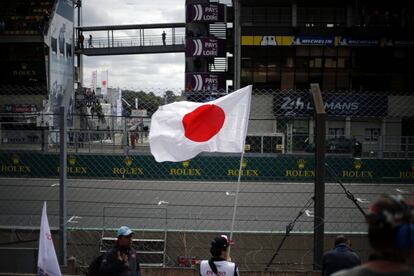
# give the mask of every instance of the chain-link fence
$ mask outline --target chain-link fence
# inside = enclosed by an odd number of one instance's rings
[[[144,264],[154,266],[192,266],[200,259],[207,258],[209,244],[214,235],[230,231],[240,158],[238,154],[204,153],[191,160],[177,163],[156,163],[150,153],[148,135],[151,128],[151,116],[160,105],[179,100],[208,101],[218,97],[224,93],[188,94],[171,90],[154,90],[138,91],[109,89],[107,95],[82,94],[74,99],[72,108],[67,115],[67,201],[68,255],[76,257],[81,265],[87,265],[91,259],[112,244],[116,229],[122,225],[128,225],[136,231],[135,243]],[[287,227],[293,227],[293,231],[276,258],[270,269],[311,269],[313,246],[312,242],[313,222],[314,135],[313,103],[308,91],[289,90],[279,91],[255,90],[252,97],[245,157],[242,161],[241,181],[234,236],[236,243],[231,253],[242,270],[263,270],[282,239]],[[336,92],[324,91],[323,95],[328,116],[327,122],[326,147],[327,157],[325,227],[327,248],[331,248],[332,234],[345,233],[352,236],[355,250],[367,259],[368,247],[365,238],[366,228],[363,217],[338,183],[342,181],[364,209],[381,193],[412,195],[414,178],[414,111],[411,107],[414,102],[414,97],[389,93],[349,92]],[[47,200],[51,228],[58,226],[59,187],[59,114],[52,108],[41,112],[42,96],[33,96],[34,104],[20,104],[22,99],[29,99],[31,95],[14,95],[3,93],[0,97],[6,100],[0,118],[0,203],[1,247],[36,245],[42,202]]]

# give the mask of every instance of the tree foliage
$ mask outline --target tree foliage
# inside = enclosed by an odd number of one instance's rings
[[[156,95],[152,92],[147,93],[140,91],[122,90],[122,98],[126,101],[123,101],[123,109],[127,111],[128,115],[131,114],[131,110],[135,108],[135,98],[139,99],[138,100],[138,109],[146,109],[150,117],[157,109],[160,105],[164,104],[164,98]]]

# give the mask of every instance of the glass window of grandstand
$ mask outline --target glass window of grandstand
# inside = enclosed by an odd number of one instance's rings
[[[349,48],[315,46],[296,46],[295,65],[295,81],[294,79],[296,89],[309,89],[309,83],[319,83],[322,90],[348,90],[350,83],[350,73],[351,53]]]
[[[243,25],[264,26],[262,25],[271,26],[290,26],[292,22],[291,15],[292,17],[291,6],[243,6],[241,10],[241,21]]]
[[[335,27],[344,27],[346,24],[346,7],[344,6],[316,7],[318,6],[298,6],[297,13],[298,22],[298,26],[311,27],[326,27],[330,28]]]
[[[345,132],[344,128],[329,128],[328,130],[328,134],[329,138],[343,138],[345,136]]]
[[[294,120],[293,123],[293,140],[292,138],[293,146],[293,150],[304,151],[307,146],[309,134],[309,124],[308,120]]]
[[[243,56],[241,60],[241,81],[243,85],[254,83],[256,88],[264,88],[279,89],[280,87],[281,76],[280,72],[281,54],[277,51],[255,51],[256,47],[252,47],[248,48],[245,48],[243,52]]]
[[[345,47],[311,46],[300,45],[291,47],[276,47],[246,46],[242,48],[242,63],[241,80],[244,85],[253,83],[256,87],[276,89],[309,89],[309,83],[318,83],[323,91],[374,91],[378,92],[395,91],[410,91],[414,88],[413,75],[414,53],[411,48],[403,49],[396,49],[384,47]]]
[[[359,5],[354,17],[356,26],[363,27],[395,27],[393,26],[402,27],[414,27],[414,14],[408,9],[402,9],[400,5],[391,5],[387,2],[382,3],[375,1],[370,2],[368,0],[365,4]]]
[[[369,141],[373,142],[374,141],[378,141],[379,137],[381,133],[381,132],[380,128],[365,128],[365,141]]]

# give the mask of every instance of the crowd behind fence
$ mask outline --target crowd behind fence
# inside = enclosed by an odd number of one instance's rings
[[[159,240],[157,245],[144,247],[141,251],[157,251],[145,253],[156,262],[168,267],[192,266],[196,260],[208,257],[209,242],[216,233],[229,233],[236,187],[240,156],[236,154],[203,154],[193,160],[176,163],[156,163],[150,153],[148,135],[151,128],[151,116],[159,105],[186,98],[180,93],[167,96],[156,92],[150,100],[132,92],[123,94],[122,115],[114,115],[116,95],[108,95],[99,100],[100,109],[83,106],[70,114],[67,132],[67,201],[68,255],[74,255],[84,267],[102,249],[103,243],[114,237],[114,230],[125,223],[135,230],[137,239]],[[242,178],[235,228],[236,247],[232,251],[242,270],[262,270],[274,252],[287,227],[313,196],[314,158],[314,125],[312,105],[305,91],[255,91],[253,95],[245,157],[242,161]],[[371,94],[362,101],[355,97],[355,93],[326,93],[324,95],[328,111],[326,141],[327,163],[336,175],[327,171],[325,232],[332,236],[338,233],[347,233],[353,237],[355,250],[367,259],[369,247],[364,240],[366,230],[364,219],[337,182],[342,179],[364,209],[381,193],[400,194],[412,197],[414,193],[414,135],[410,135],[413,96]],[[46,112],[17,113],[3,111],[0,115],[0,201],[1,249],[11,245],[17,247],[29,244],[36,237],[40,221],[41,207],[44,200],[48,201],[50,226],[58,227],[59,185],[57,178],[59,170],[59,128],[46,123],[58,120],[60,115]],[[312,203],[300,216],[286,245],[282,249],[271,269],[309,269],[312,265],[312,239],[314,212]],[[328,249],[332,242],[328,239],[325,244]]]

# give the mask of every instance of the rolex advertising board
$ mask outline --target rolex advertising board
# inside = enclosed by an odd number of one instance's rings
[[[200,156],[184,162],[171,162],[157,163],[151,155],[101,155],[69,154],[67,158],[67,178],[125,179],[146,180],[188,180],[211,181],[236,181],[239,173],[240,165],[240,158],[236,156]],[[355,183],[361,182],[380,183],[414,183],[414,160],[402,159],[386,159],[360,158],[328,156],[326,162],[336,174],[334,175],[327,173],[325,181],[334,181],[338,180]],[[246,154],[242,162],[241,178],[251,182],[262,181],[308,182],[312,183],[315,176],[314,158],[310,155],[280,155],[272,157],[259,157]],[[59,158],[58,154],[2,152],[0,156],[0,177],[49,177],[53,178],[59,176]]]

